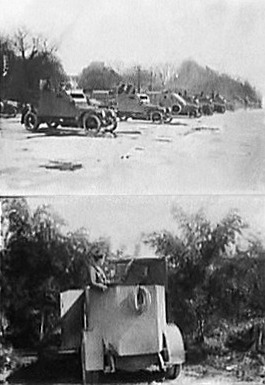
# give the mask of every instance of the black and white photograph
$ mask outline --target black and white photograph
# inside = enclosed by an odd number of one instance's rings
[[[42,195],[63,194],[67,195],[106,194],[158,194],[265,193],[264,113],[262,109],[263,94],[265,90],[265,49],[264,45],[265,25],[265,5],[263,0],[190,0],[186,1],[166,0],[1,0],[0,27],[1,150],[0,157],[1,195]]]
[[[0,384],[17,384],[64,385],[77,384],[198,385],[265,384],[265,309],[264,305],[265,239],[265,1],[258,0],[0,0],[0,368]]]
[[[265,197],[211,196],[139,196],[11,197],[2,199],[1,266],[2,287],[1,291],[2,375],[6,374],[11,384],[18,383],[27,384],[36,382],[53,384],[86,383],[132,383],[143,384],[169,382],[188,385],[199,384],[242,384],[254,383],[263,378],[264,336],[264,307],[265,237]]]

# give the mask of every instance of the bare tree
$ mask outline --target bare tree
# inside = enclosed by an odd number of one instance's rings
[[[34,36],[25,28],[20,28],[16,33],[13,38],[13,44],[15,52],[25,60],[27,59],[31,60],[35,58],[38,54],[49,55],[53,55],[56,51],[56,46],[53,44],[49,44],[47,39],[40,35]]]

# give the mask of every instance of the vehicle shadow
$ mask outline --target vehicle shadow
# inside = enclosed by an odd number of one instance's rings
[[[82,383],[82,374],[81,365],[78,360],[73,360],[70,362],[61,361],[57,362],[58,361],[40,362],[39,360],[29,365],[22,367],[16,371],[7,379],[9,384],[52,384],[73,384]],[[159,372],[142,371],[131,373],[127,372],[117,371],[118,372],[107,374],[101,373],[97,379],[97,383],[101,384],[130,383],[150,383],[154,381],[160,382],[164,380],[163,374]]]
[[[87,138],[90,137],[105,137],[107,136],[112,137],[116,137],[116,133],[111,133],[107,131],[103,132],[104,131],[100,131],[96,133],[91,131],[92,132],[86,132],[83,130],[79,128],[66,128],[68,129],[62,128],[51,129],[49,128],[40,128],[35,132],[31,132],[29,136],[27,136],[27,139],[42,138],[49,136],[54,137],[70,137],[70,136]]]

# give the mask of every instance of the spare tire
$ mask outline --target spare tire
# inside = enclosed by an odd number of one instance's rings
[[[101,121],[97,115],[93,113],[86,113],[83,115],[82,122],[82,126],[84,129],[86,133],[92,132],[97,133],[98,133],[101,127]]]
[[[38,117],[37,116],[34,112],[29,111],[25,114],[24,119],[24,125],[27,130],[32,132],[37,130],[39,125]]]
[[[180,105],[178,104],[176,104],[172,106],[172,114],[176,115],[180,114],[180,113],[182,109]]]
[[[149,291],[143,286],[137,286],[135,290],[134,291],[130,293],[129,300],[129,305],[131,309],[135,314],[140,315],[147,311],[149,308],[151,304],[151,295]]]

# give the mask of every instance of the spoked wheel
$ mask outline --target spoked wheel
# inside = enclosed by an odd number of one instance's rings
[[[117,127],[118,123],[117,124],[117,119],[115,117],[111,116],[109,119],[110,123],[105,129],[106,132],[110,132],[110,133],[114,132]]]
[[[181,365],[177,364],[171,366],[166,369],[166,376],[165,374],[166,379],[173,380],[171,379],[175,379],[180,376],[181,370]]]
[[[33,132],[37,130],[39,125],[39,123],[37,115],[33,112],[29,112],[31,111],[27,112],[24,118],[24,122],[25,128],[29,131]]]
[[[163,121],[163,116],[161,112],[157,111],[156,111],[151,114],[151,118],[152,122],[157,123],[162,123]]]
[[[94,114],[93,114],[85,113],[82,120],[82,125],[84,129],[86,134],[90,133],[95,133],[95,134],[99,132],[101,127],[101,122],[98,116]]]

